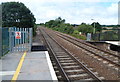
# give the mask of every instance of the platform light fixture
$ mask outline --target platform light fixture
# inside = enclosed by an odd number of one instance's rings
[[[94,25],[93,34],[95,34],[95,19],[90,19],[94,21]]]

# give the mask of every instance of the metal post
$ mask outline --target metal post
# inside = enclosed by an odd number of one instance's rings
[[[120,26],[120,1],[118,3],[118,26]],[[120,27],[118,29],[118,38],[119,40],[118,45],[120,45]],[[118,80],[120,80],[120,68],[118,71]],[[120,55],[120,51],[119,50],[118,55]],[[118,60],[118,63],[120,63],[120,60]]]
[[[14,36],[15,41],[14,45],[14,49],[13,47],[14,51],[17,51],[15,50],[16,44],[16,39],[14,34]],[[16,32],[16,27],[14,27],[14,33]]]
[[[33,28],[31,28],[31,46],[32,48],[32,44],[33,32]],[[31,47],[30,50],[31,52]]]
[[[118,34],[119,46],[120,44],[120,26],[118,30]]]
[[[120,0],[118,3],[118,25],[120,25]]]
[[[94,23],[93,34],[95,34],[95,23],[94,19],[90,19],[93,20]]]
[[[9,49],[11,53],[12,51],[12,46],[13,48],[12,43],[12,33],[11,35],[12,31],[11,33],[12,29],[13,28],[9,28]]]
[[[16,42],[17,50],[15,51],[19,51],[19,39],[16,39],[17,43]],[[17,33],[19,31],[18,27],[17,29]]]
[[[18,39],[18,51],[20,51],[20,39]],[[19,33],[20,32],[20,28],[18,28]]]
[[[24,52],[24,47],[25,39],[24,41],[25,35],[25,28],[23,28],[23,48],[22,48]]]
[[[29,43],[28,45],[29,41],[28,43],[29,33],[29,28],[25,28],[27,29],[26,34],[26,40],[27,42],[26,47],[26,51],[28,51]]]
[[[29,36],[30,30],[30,28],[28,28],[28,33],[27,34],[28,36],[27,41],[28,41],[27,45],[28,45],[27,49],[29,52],[29,40],[30,34]]]
[[[118,37],[119,43],[118,43],[120,46],[120,0],[118,3]]]
[[[20,51],[22,51],[22,31],[20,27],[21,36],[20,43]]]
[[[94,27],[93,34],[95,34],[95,21],[94,23]]]
[[[101,41],[101,38],[100,40],[101,36],[101,31],[99,34],[99,41]]]
[[[14,27],[10,28],[12,29],[11,34],[12,35],[11,38],[12,36],[11,40],[12,42],[11,41],[12,45],[12,52],[14,50],[15,44],[15,33],[14,29],[15,31]]]
[[[2,27],[0,27],[0,58],[2,55]]]
[[[26,31],[27,33],[27,28],[25,28],[25,39],[24,37],[25,41],[25,45],[24,46],[25,50],[24,51],[26,50],[27,44],[26,46],[27,42],[27,39],[26,41],[27,35]]]
[[[32,41],[32,28],[29,28],[29,53],[31,51]]]
[[[24,32],[23,34],[23,28],[21,28],[21,33],[22,31],[21,36],[21,51],[23,51],[23,36]]]
[[[2,5],[0,3],[0,56],[2,56]]]
[[[0,56],[2,56],[2,4],[0,4]],[[0,70],[2,70],[2,60],[0,60]],[[2,82],[2,76],[0,76],[0,82]]]
[[[12,29],[13,28],[9,28],[9,49],[11,53],[12,51],[12,46],[13,48],[12,43],[12,33],[11,35],[12,31],[11,33]]]

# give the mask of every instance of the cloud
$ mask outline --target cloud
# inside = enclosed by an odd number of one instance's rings
[[[36,23],[40,23],[44,22],[43,23],[56,18],[60,16],[61,17],[67,20],[65,21],[73,24],[75,24],[73,23],[79,24],[83,22],[90,23],[92,23],[91,19],[95,19],[95,21],[99,22],[101,24],[117,24],[118,7],[118,0],[4,0],[4,2],[11,1],[16,1],[23,2],[32,12],[35,16],[36,20],[37,19]]]
[[[92,18],[96,20],[95,21],[100,22],[102,24],[117,24],[117,15],[118,15],[117,13],[118,9],[117,5],[118,5],[117,3],[113,3],[110,5],[105,7],[101,5],[98,5],[98,3],[84,3],[84,6],[81,2],[79,3],[77,4],[79,5],[73,5],[77,3],[70,3],[69,1],[69,4],[63,3],[62,4],[62,5],[59,3],[60,4],[56,3],[57,6],[54,5],[48,6],[42,9],[45,9],[42,12],[45,14],[42,16],[38,16],[40,17],[46,20],[42,21],[39,20],[38,24],[40,22],[44,22],[49,20],[57,18],[59,16],[60,16],[65,19],[66,19],[66,23],[67,22],[74,24],[74,23],[79,24],[82,22],[90,23],[94,21],[92,21],[91,20]],[[49,19],[45,19],[46,17]],[[41,7],[40,9],[42,10]]]
[[[111,5],[111,6],[107,8],[107,12],[112,16],[116,16],[118,14],[115,12],[118,12],[118,4],[114,4],[116,3],[112,4]]]

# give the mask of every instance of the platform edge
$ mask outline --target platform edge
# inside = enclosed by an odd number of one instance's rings
[[[48,51],[45,51],[46,56],[49,68],[51,76],[52,76],[52,80],[58,80],[55,72],[50,59]]]

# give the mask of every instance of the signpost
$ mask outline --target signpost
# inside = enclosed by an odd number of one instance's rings
[[[17,39],[21,39],[21,32],[15,32],[15,38]]]

